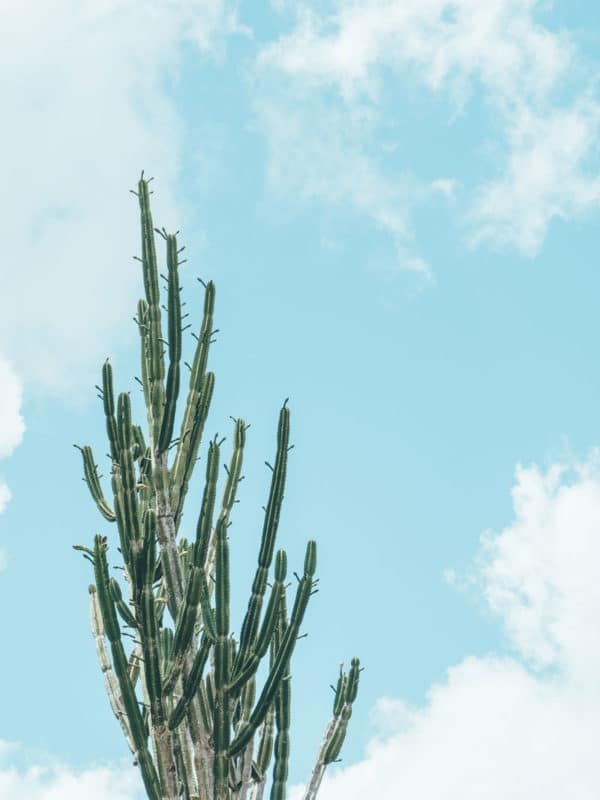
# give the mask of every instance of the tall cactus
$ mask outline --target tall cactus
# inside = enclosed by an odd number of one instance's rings
[[[139,301],[136,320],[141,340],[141,384],[146,410],[146,432],[133,422],[129,393],[114,394],[112,368],[108,361],[103,365],[101,393],[111,464],[112,505],[106,498],[91,447],[81,447],[85,482],[105,522],[116,524],[122,581],[110,576],[107,537],[96,535],[92,548],[76,546],[94,566],[94,582],[89,589],[91,625],[109,700],[139,769],[149,800],[261,800],[269,783],[268,768],[273,759],[270,798],[285,800],[289,757],[290,665],[307,606],[315,587],[316,543],[307,543],[303,575],[299,577],[289,617],[287,612],[286,553],[275,546],[285,485],[289,442],[290,413],[286,400],[279,413],[276,450],[256,569],[238,643],[230,631],[229,527],[242,469],[247,426],[241,418],[234,421],[233,445],[219,502],[218,477],[223,440],[210,439],[206,454],[206,476],[193,543],[179,536],[184,502],[199,453],[214,386],[214,375],[206,369],[212,340],[215,291],[212,281],[204,284],[204,313],[196,344],[179,434],[174,439],[182,354],[182,304],[179,278],[180,252],[177,235],[153,228],[149,184],[142,173],[136,192],[140,206],[144,298]],[[325,767],[338,757],[357,690],[360,667],[354,658],[348,675],[340,671],[331,719],[306,789],[305,800],[316,798]],[[160,234],[166,245],[166,336],[164,340],[155,234]],[[259,666],[267,659],[264,682],[258,686]]]

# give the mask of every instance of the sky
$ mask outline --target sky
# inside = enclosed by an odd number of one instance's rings
[[[319,541],[319,591],[312,601],[293,663],[291,800],[299,800],[326,723],[339,664],[359,655],[365,668],[341,763],[329,770],[321,800],[409,797],[413,800],[595,799],[600,796],[600,419],[600,276],[598,265],[600,206],[600,7],[589,0],[332,0],[246,4],[213,0],[45,0],[5,0],[0,7],[0,149],[0,230],[0,616],[5,655],[0,665],[0,800],[141,800],[140,784],[106,700],[88,622],[89,565],[70,548],[108,530],[88,497],[74,443],[105,452],[103,420],[95,389],[105,357],[111,357],[119,390],[133,389],[139,367],[134,312],[141,289],[137,201],[130,193],[143,169],[154,178],[154,221],[180,233],[188,260],[182,275],[190,317],[198,324],[202,300],[197,277],[216,281],[218,338],[210,354],[217,385],[207,429],[229,435],[232,414],[250,422],[244,482],[230,535],[233,575],[232,620],[241,619],[256,553],[279,406],[289,396],[293,442],[280,541],[298,570],[307,538]],[[188,501],[199,503],[200,480]]]

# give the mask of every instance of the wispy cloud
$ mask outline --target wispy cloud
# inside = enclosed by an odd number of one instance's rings
[[[585,64],[567,35],[547,29],[536,17],[542,4],[536,0],[491,0],[483,4],[474,0],[337,0],[328,14],[315,6],[299,5],[293,29],[265,47],[258,58],[261,70],[277,77],[284,88],[274,93],[267,87],[260,107],[272,109],[263,118],[276,160],[284,160],[283,149],[290,139],[282,130],[282,116],[287,118],[299,98],[304,106],[293,139],[294,174],[304,171],[305,194],[317,194],[328,202],[337,191],[405,247],[419,248],[411,239],[411,217],[424,192],[405,193],[398,179],[397,158],[373,147],[374,134],[392,119],[399,121],[412,110],[398,98],[409,83],[431,98],[443,96],[454,114],[468,115],[473,97],[489,109],[490,128],[481,134],[481,151],[492,155],[482,161],[480,182],[464,198],[459,213],[468,220],[472,244],[488,241],[512,246],[525,255],[536,255],[554,218],[569,219],[598,204],[598,171],[590,167],[599,130],[600,108],[594,93],[597,67]],[[413,185],[439,189],[441,180],[463,182],[449,153],[447,174],[431,181],[411,172]],[[327,163],[318,187],[313,182],[314,141],[322,149],[317,164]],[[315,110],[325,106],[329,112],[328,137],[324,137]],[[357,115],[368,116],[371,124],[359,131],[352,122]],[[372,193],[363,189],[365,171],[371,176]],[[411,150],[405,152],[405,175],[411,170]],[[353,130],[352,147],[348,146],[347,129]],[[388,91],[396,83],[400,91]]]
[[[142,168],[161,171],[155,212],[161,224],[172,225],[178,217],[173,192],[180,167],[181,123],[168,88],[176,74],[186,40],[210,57],[219,55],[227,35],[241,30],[234,14],[223,0],[203,0],[139,3],[123,0],[81,3],[70,0],[51,0],[41,5],[33,0],[8,0],[0,12],[0,68],[7,77],[0,88],[3,121],[0,131],[0,147],[5,155],[0,166],[0,225],[4,246],[0,272],[0,344],[11,357],[19,374],[39,387],[71,397],[82,376],[106,356],[116,331],[131,315],[139,276],[130,256],[138,251],[135,201],[127,192]]]
[[[297,86],[258,97],[256,107],[267,136],[269,152],[268,179],[271,186],[308,202],[324,201],[333,206],[352,209],[365,217],[377,228],[391,235],[395,245],[397,266],[415,272],[421,280],[429,281],[431,277],[428,265],[407,247],[413,237],[409,209],[425,192],[409,173],[398,173],[393,181],[381,171],[375,159],[366,152],[364,144],[376,136],[376,120],[366,107],[344,108],[307,94],[305,87]]]
[[[413,709],[398,699],[384,698],[374,711],[377,732],[362,761],[334,772],[324,784],[321,800],[353,800],[367,796],[391,800],[403,795],[417,800],[470,800],[474,798],[528,800],[534,798],[591,800],[600,795],[600,779],[596,744],[600,730],[600,689],[597,678],[600,666],[600,592],[597,567],[600,562],[600,471],[597,453],[589,461],[570,470],[558,464],[545,470],[518,467],[513,492],[514,521],[504,531],[484,534],[474,576],[491,610],[501,618],[515,651],[514,657],[469,657],[449,670],[446,681],[430,688],[425,706]],[[301,796],[297,787],[291,800]]]

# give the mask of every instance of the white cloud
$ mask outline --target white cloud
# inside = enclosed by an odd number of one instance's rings
[[[21,442],[25,429],[24,419],[21,414],[22,394],[22,384],[9,362],[0,355],[0,459],[8,457]],[[0,514],[3,513],[11,497],[11,492],[0,476]],[[0,545],[0,572],[6,567],[6,554]]]
[[[137,771],[134,767],[110,768],[100,766],[78,771],[61,764],[25,766],[21,769],[6,763],[8,759],[14,759],[22,755],[19,746],[13,743],[0,740],[0,797],[4,800],[79,800],[142,800],[143,796]]]
[[[576,468],[576,477],[568,482],[568,468],[556,465],[544,474],[535,468],[517,470],[517,482],[512,494],[516,521],[498,536],[489,535],[484,538],[481,569],[485,595],[491,609],[502,617],[511,641],[523,657],[539,667],[552,667],[572,682],[586,686],[595,686],[600,669],[600,568],[600,479],[597,453],[589,462]]]
[[[20,375],[44,389],[76,397],[74,390],[112,349],[116,329],[133,316],[139,284],[138,269],[130,257],[139,250],[135,199],[128,193],[143,168],[157,174],[156,219],[169,227],[182,221],[173,198],[181,145],[180,120],[167,88],[175,78],[186,40],[212,57],[219,55],[226,34],[242,30],[224,0],[202,0],[138,3],[133,0],[96,0],[84,4],[73,0],[8,0],[0,10],[0,69],[5,77],[0,90],[3,123],[0,129],[0,147],[7,156],[1,160],[0,224],[4,248],[0,271],[0,345],[11,356]]]
[[[25,430],[25,424],[21,414],[22,394],[22,386],[20,381],[9,362],[0,356],[0,458],[5,458],[11,454],[21,441]]]
[[[397,699],[383,699],[374,711],[379,732],[371,742],[363,761],[333,772],[325,782],[319,800],[353,800],[367,796],[387,800],[403,796],[416,800],[480,800],[529,800],[543,796],[547,800],[593,800],[600,796],[597,742],[600,735],[600,628],[600,471],[597,453],[586,463],[571,469],[557,465],[545,470],[518,467],[513,494],[514,522],[500,533],[486,532],[477,562],[478,582],[492,611],[500,615],[515,651],[515,657],[467,658],[449,670],[446,681],[430,689],[425,706],[413,710]],[[290,799],[297,800],[302,794],[297,786]]]
[[[313,138],[321,139],[321,128],[314,124],[315,104],[322,102],[337,112],[337,133],[350,125],[357,109],[371,114],[372,123],[367,136],[357,137],[350,152],[343,136],[330,140],[326,153],[331,162],[322,177],[321,196],[327,200],[338,183],[348,189],[347,198],[405,245],[411,241],[407,236],[412,208],[421,200],[399,192],[390,156],[373,148],[373,130],[414,112],[400,100],[408,84],[451,99],[455,112],[469,113],[469,98],[479,94],[490,112],[493,152],[480,185],[467,201],[474,244],[486,240],[512,245],[527,256],[537,254],[553,218],[570,219],[599,203],[599,178],[589,167],[599,130],[600,106],[593,95],[596,68],[584,66],[568,35],[547,29],[535,18],[543,3],[535,0],[364,0],[336,0],[331,14],[300,5],[294,29],[263,49],[258,61],[263,72],[278,75],[286,88],[275,96],[267,94],[270,104],[281,104],[280,97],[291,98],[285,113],[300,99],[305,104],[302,129],[295,134],[294,171],[305,168],[307,185],[311,183]],[[364,170],[360,161],[367,161],[382,200],[374,200],[360,188]],[[377,205],[387,202],[389,219],[403,218],[403,231],[377,216]],[[269,138],[281,141],[280,119],[264,117]],[[346,171],[355,158],[359,165],[357,184],[352,184],[352,170]],[[397,84],[392,105],[381,87]],[[439,187],[441,179],[417,178],[412,181]],[[336,150],[342,154],[343,171],[336,166]],[[297,150],[305,142],[309,143],[301,159]],[[410,152],[406,152],[406,167],[410,168]],[[355,198],[365,196],[362,209]],[[455,169],[451,154],[447,169]]]
[[[489,0],[483,4],[474,0],[367,0],[360,3],[337,0],[333,15],[320,15],[301,6],[296,29],[262,51],[261,60],[275,64],[288,74],[303,75],[318,83],[338,83],[347,96],[376,89],[377,70],[383,64],[405,69],[418,69],[421,80],[435,90],[449,80],[464,85],[476,77],[505,96],[511,96],[519,85],[523,94],[540,95],[550,89],[569,63],[570,51],[566,41],[535,23],[532,15],[539,3],[535,0]]]
[[[508,241],[514,244],[525,254],[532,256],[540,249],[552,219],[571,219],[596,206],[600,200],[600,175],[588,174],[585,163],[594,152],[600,131],[600,105],[589,97],[581,97],[571,107],[539,113],[523,105],[511,115],[511,125],[508,132],[509,150],[502,176],[480,188],[474,210],[476,228],[473,243],[489,240],[501,243]]]

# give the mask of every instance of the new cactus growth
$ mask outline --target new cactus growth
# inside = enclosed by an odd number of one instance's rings
[[[107,500],[90,446],[81,448],[85,481],[105,523],[114,523],[116,530],[122,581],[110,574],[107,537],[96,535],[92,548],[76,546],[94,566],[94,581],[89,590],[92,630],[110,703],[139,769],[149,800],[262,800],[270,783],[270,800],[285,800],[290,748],[291,661],[308,604],[315,588],[316,542],[307,543],[303,573],[288,607],[286,551],[275,551],[289,453],[290,413],[286,400],[279,413],[276,452],[255,573],[238,641],[233,637],[230,615],[229,528],[242,472],[247,426],[241,418],[234,421],[233,443],[220,492],[218,480],[223,441],[213,438],[201,456],[201,442],[213,392],[214,375],[207,370],[216,293],[212,281],[204,284],[204,311],[181,415],[181,429],[175,430],[181,382],[182,336],[181,289],[179,279],[180,249],[176,235],[154,229],[151,213],[149,183],[142,174],[137,187],[141,221],[144,298],[139,301],[136,320],[141,342],[141,383],[146,412],[146,432],[133,420],[129,394],[122,393],[115,399],[110,362],[103,364],[101,393],[111,464],[112,501]],[[340,669],[331,719],[305,792],[305,800],[316,798],[326,765],[338,759],[358,687],[360,663],[353,658],[348,675]],[[206,459],[205,480],[193,542],[178,536],[190,481],[198,457]],[[164,239],[166,251],[166,341],[164,337],[155,233]],[[265,661],[264,680],[257,678]]]

